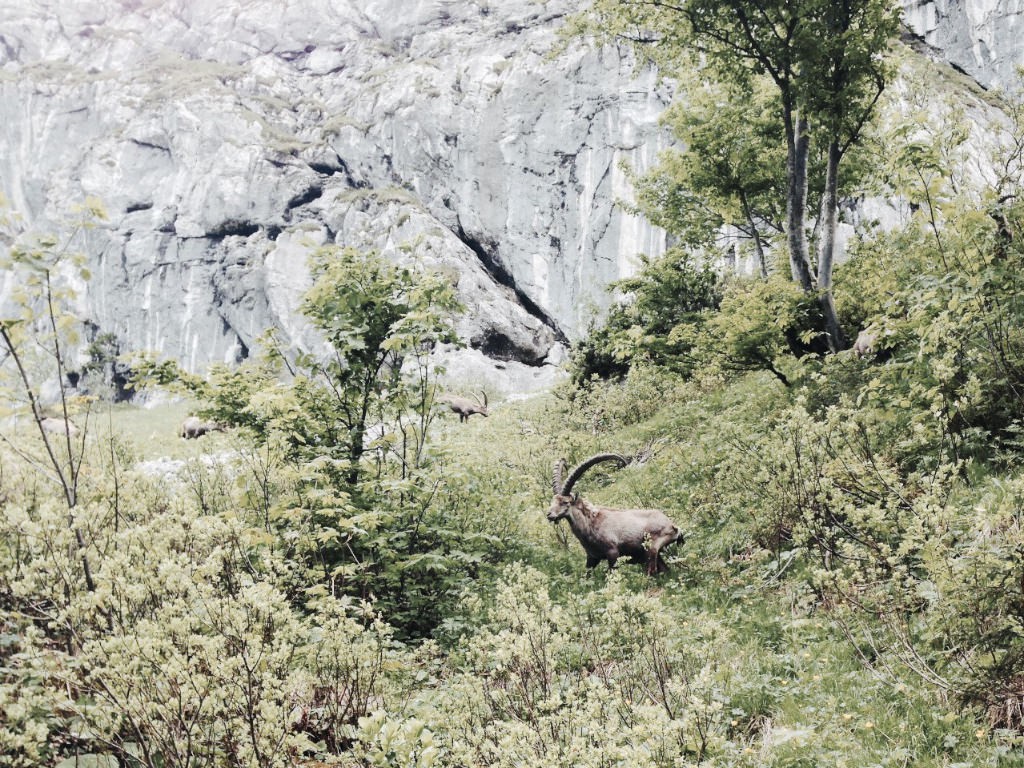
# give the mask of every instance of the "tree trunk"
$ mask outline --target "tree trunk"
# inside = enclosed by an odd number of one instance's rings
[[[838,223],[838,171],[842,153],[837,140],[833,139],[829,144],[826,171],[825,186],[820,215],[820,238],[818,243],[817,276],[817,288],[830,350],[836,352],[847,347],[847,340],[839,324],[832,294],[832,278]]]
[[[754,216],[745,193],[741,190],[740,198],[746,220],[750,229],[751,234],[759,267],[760,274],[763,279],[767,279],[769,275],[766,256],[762,239]]]
[[[805,117],[794,114],[792,107],[785,107],[784,112],[787,140],[787,238],[792,276],[805,292],[812,293],[816,288],[809,257],[809,252],[806,234],[806,218],[808,179],[808,160],[810,148],[809,126]]]

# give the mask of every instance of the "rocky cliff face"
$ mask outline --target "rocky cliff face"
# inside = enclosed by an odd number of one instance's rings
[[[308,279],[304,262],[310,249],[329,243],[377,249],[400,258],[408,251],[451,273],[468,308],[459,333],[480,355],[536,370],[558,357],[562,342],[580,335],[595,308],[607,303],[604,285],[633,271],[637,253],[661,253],[665,235],[615,205],[631,193],[622,164],[645,170],[666,142],[656,123],[670,96],[650,72],[637,73],[624,51],[571,44],[553,55],[559,24],[579,4],[562,0],[0,0],[0,190],[33,230],[49,231],[69,220],[73,207],[91,195],[103,203],[110,217],[75,243],[89,255],[94,278],[85,288],[79,313],[98,331],[115,334],[124,350],[149,349],[192,368],[246,358],[262,330],[277,325],[296,346],[309,343],[309,333],[296,309]],[[915,31],[985,83],[1004,83],[1022,56],[1017,33],[1019,2],[910,1],[907,16]]]
[[[1019,0],[906,0],[904,18],[908,27],[926,42],[941,52],[942,57],[987,87],[1010,88],[1018,81],[1017,68],[1024,63],[1024,3]]]
[[[574,4],[565,0],[481,0],[246,0],[101,0],[89,3],[58,0],[4,0],[0,34],[0,189],[34,229],[54,228],[88,195],[102,200],[110,219],[79,242],[94,266],[81,311],[95,327],[116,334],[125,348],[154,350],[193,368],[246,357],[260,331],[275,324],[298,344],[306,333],[295,311],[306,282],[305,259],[309,249],[330,242],[397,253],[409,247],[426,262],[450,270],[469,309],[459,331],[472,347],[496,359],[540,365],[606,300],[602,286],[631,271],[637,253],[661,251],[663,234],[616,208],[615,201],[630,194],[621,163],[644,169],[661,144],[655,122],[665,103],[651,72],[634,75],[632,62],[616,49],[596,51],[574,44],[552,57],[557,27]]]

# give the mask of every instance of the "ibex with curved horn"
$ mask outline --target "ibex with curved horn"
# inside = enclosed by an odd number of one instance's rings
[[[210,421],[205,421],[195,416],[189,416],[183,421],[179,431],[179,437],[186,439],[196,439],[213,431],[224,431],[224,426],[216,422]]]
[[[621,468],[631,462],[620,454],[605,453],[592,456],[574,468],[563,483],[562,476],[567,465],[565,459],[560,459],[555,465],[553,484],[554,497],[546,518],[553,523],[565,518],[587,553],[587,568],[593,568],[606,559],[611,570],[619,557],[626,556],[637,562],[646,562],[648,576],[668,570],[661,555],[662,548],[680,538],[680,529],[659,509],[619,509],[595,505],[572,493],[572,489],[588,469],[602,462],[616,462]]]
[[[69,421],[59,417],[45,417],[40,420],[40,425],[43,431],[54,434],[63,435],[70,437],[76,437],[80,431],[76,425]]]
[[[444,395],[438,398],[439,402],[446,403],[451,411],[459,415],[460,422],[468,421],[469,417],[475,414],[479,414],[485,417],[489,416],[488,409],[488,404],[486,391],[482,391],[482,401],[478,398],[474,401],[467,398],[453,395]]]

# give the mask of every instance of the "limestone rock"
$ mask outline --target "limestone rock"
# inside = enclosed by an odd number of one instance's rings
[[[199,371],[211,362],[243,360],[262,330],[276,325],[296,347],[311,344],[309,329],[295,311],[307,280],[304,263],[309,249],[327,243],[378,249],[399,257],[408,252],[451,273],[468,311],[458,330],[467,344],[492,358],[541,366],[555,346],[577,336],[596,307],[606,304],[605,284],[632,272],[639,252],[658,253],[665,246],[663,233],[616,208],[616,199],[630,196],[621,162],[644,169],[664,142],[656,121],[668,98],[651,71],[636,73],[626,52],[574,44],[551,58],[561,19],[576,6],[567,0],[480,2],[445,0],[258,0],[64,3],[53,0],[17,0],[4,14],[0,60],[0,187],[12,206],[38,231],[60,226],[87,195],[102,201],[110,217],[75,243],[89,255],[93,276],[83,300],[83,319],[119,338],[123,349],[148,349]]]
[[[906,0],[904,4],[904,20],[911,31],[937,50],[941,57],[988,87],[1010,88],[1018,82],[1017,68],[1024,63],[1024,6],[1017,0]]]
[[[296,309],[309,277],[304,264],[310,249],[329,243],[379,250],[399,259],[411,253],[450,275],[468,309],[458,332],[480,359],[538,367],[563,359],[566,342],[579,337],[595,312],[608,304],[607,283],[633,273],[640,253],[656,255],[665,249],[665,234],[615,204],[631,195],[623,163],[643,172],[669,142],[656,121],[672,95],[650,70],[636,70],[627,50],[558,42],[557,29],[578,4],[567,0],[96,0],[0,0],[0,191],[31,231],[65,228],[85,198],[99,199],[110,215],[99,227],[80,233],[73,246],[87,253],[93,277],[84,288],[79,313],[98,332],[114,334],[122,350],[149,350],[178,360],[191,370],[247,358],[263,330],[276,326],[286,342],[308,350],[318,342]],[[907,20],[913,30],[950,60],[987,84],[1006,84],[1022,59],[1019,6],[1009,0],[907,0]]]

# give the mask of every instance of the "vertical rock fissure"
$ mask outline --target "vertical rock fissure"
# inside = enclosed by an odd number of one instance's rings
[[[499,260],[494,252],[496,246],[491,242],[486,242],[469,234],[464,228],[461,222],[457,220],[454,235],[474,253],[485,270],[496,282],[512,291],[520,305],[532,316],[536,318],[552,331],[559,342],[567,344],[568,340],[556,320],[516,285],[515,279]]]

